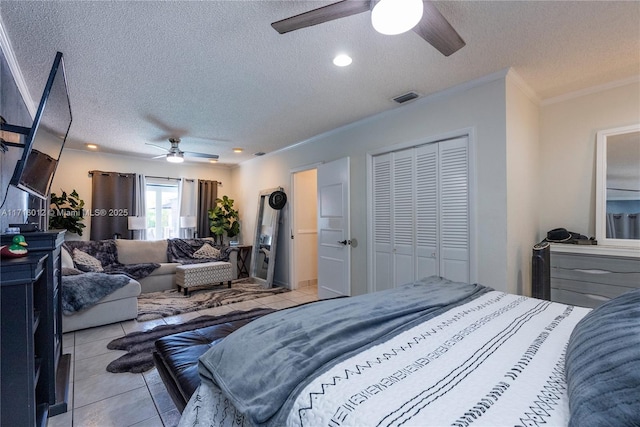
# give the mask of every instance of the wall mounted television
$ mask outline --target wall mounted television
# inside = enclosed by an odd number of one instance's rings
[[[72,121],[72,117],[62,52],[57,52],[44,89],[39,105],[30,128],[8,125],[2,125],[2,129],[26,135],[24,144],[17,144],[25,147],[21,158],[17,163],[10,184],[44,200],[48,198],[51,185],[60,158],[61,152],[65,144]]]

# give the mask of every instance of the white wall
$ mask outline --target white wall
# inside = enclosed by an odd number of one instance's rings
[[[532,98],[530,91],[515,73],[511,72],[507,77],[506,94],[506,125],[507,141],[506,145],[507,165],[507,197],[508,201],[507,214],[507,275],[509,279],[507,286],[509,292],[524,295],[531,295],[531,248],[537,241],[539,214],[539,206],[537,202],[539,191],[540,159],[539,130],[539,110],[537,99]]]
[[[595,236],[595,203],[596,133],[600,130],[640,123],[640,83],[637,79],[622,85],[595,89],[580,96],[566,96],[543,103],[541,107],[541,123],[540,127],[541,149],[541,177],[539,240],[545,237],[548,230],[561,227],[589,236]]]
[[[119,155],[64,149],[52,184],[51,191],[59,194],[63,190],[69,193],[75,188],[81,198],[85,201],[86,210],[91,210],[91,178],[87,172],[94,170],[109,171],[127,173],[141,173],[150,176],[216,180],[223,183],[218,188],[218,196],[227,195],[233,199],[233,194],[229,191],[231,187],[231,173],[229,168],[206,164],[185,162],[181,164],[169,164],[163,160],[147,160]],[[86,217],[84,221],[86,226],[81,237],[67,233],[67,238],[89,240],[90,232],[90,218]],[[239,209],[241,218],[244,213],[242,204],[237,201],[233,205]],[[243,229],[241,234],[246,235]]]
[[[352,249],[352,295],[367,293],[367,238],[367,154],[383,147],[410,142],[426,142],[472,129],[477,151],[476,167],[478,190],[476,195],[478,214],[478,245],[477,280],[501,290],[507,290],[507,281],[516,279],[507,277],[506,235],[506,195],[505,72],[488,77],[481,82],[472,82],[442,93],[436,94],[399,107],[390,111],[332,131],[314,138],[295,147],[248,161],[233,169],[232,180],[234,191],[243,206],[257,203],[259,189],[281,186],[289,193],[290,172],[304,166],[348,156],[351,162],[351,237],[358,240],[358,246]],[[288,231],[290,227],[287,207],[285,208],[278,247],[275,276],[275,282],[289,283],[288,261],[289,257]],[[249,218],[242,226],[254,230],[255,218]]]

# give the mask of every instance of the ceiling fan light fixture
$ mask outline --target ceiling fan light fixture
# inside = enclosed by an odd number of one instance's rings
[[[166,155],[166,160],[171,163],[182,163],[184,160],[182,153],[170,153]]]
[[[421,20],[423,13],[423,4],[422,0],[373,0],[374,4],[371,13],[372,24],[375,30],[382,34],[389,35],[394,35],[403,33],[410,30]]]

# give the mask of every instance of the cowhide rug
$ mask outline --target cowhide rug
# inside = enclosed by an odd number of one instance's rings
[[[251,283],[247,278],[233,283],[230,289],[226,284],[215,288],[209,288],[198,290],[190,290],[190,296],[183,296],[180,291],[174,290],[142,294],[138,298],[138,321],[145,321],[219,306],[278,294],[289,291],[289,289],[280,287],[264,288],[260,284]]]

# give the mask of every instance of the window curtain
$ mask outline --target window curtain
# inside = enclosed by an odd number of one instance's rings
[[[197,229],[198,237],[204,238],[205,237],[212,237],[209,226],[208,210],[213,208],[216,205],[218,181],[198,180],[198,198],[197,221]]]
[[[180,218],[180,236],[183,238],[193,238],[193,234],[197,227],[198,193],[198,183],[193,179],[182,179],[180,183],[180,206],[179,210]],[[196,221],[195,225],[191,225],[194,218]]]
[[[132,215],[139,218],[144,218],[146,224],[146,180],[145,175],[141,174],[136,174],[135,179],[135,193],[134,191],[135,208]],[[135,237],[141,240],[146,240],[147,236],[147,229],[136,230],[132,233],[139,233]]]
[[[632,239],[636,240],[640,239],[640,213],[607,213],[607,222],[606,237],[614,239]]]
[[[136,174],[129,174],[114,172],[91,171],[92,181],[92,195],[90,240],[99,240],[124,237],[131,238],[131,233],[128,229],[128,218],[134,210],[135,204],[135,190]]]

